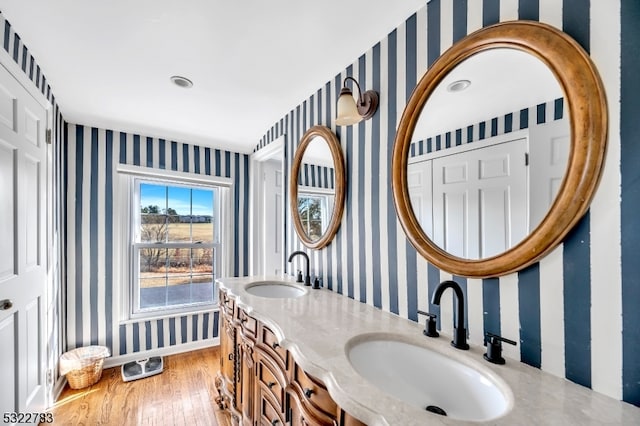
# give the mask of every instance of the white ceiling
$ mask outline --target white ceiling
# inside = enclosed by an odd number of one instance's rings
[[[13,26],[42,68],[65,118],[69,122],[180,140],[249,153],[270,126],[311,95],[425,4],[428,0],[334,0],[312,1],[290,0],[179,0],[0,0],[0,10]],[[195,82],[192,89],[183,89],[172,84],[168,78],[173,75],[185,76]]]
[[[422,140],[487,120],[557,99],[563,96],[563,91],[553,72],[539,59],[533,55],[516,49],[497,48],[484,51],[469,58],[459,64],[445,76],[430,96],[424,107],[416,124],[413,141]],[[447,88],[450,84],[460,80],[467,80],[471,83],[465,90],[458,92],[450,92]]]

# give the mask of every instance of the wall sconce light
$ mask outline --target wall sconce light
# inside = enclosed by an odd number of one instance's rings
[[[337,111],[335,123],[340,126],[352,125],[364,120],[368,119],[374,115],[377,109],[379,97],[377,91],[369,90],[362,93],[358,83],[353,77],[346,77],[337,102]],[[357,103],[354,98],[351,90],[346,85],[347,80],[352,80],[358,88],[358,94]]]

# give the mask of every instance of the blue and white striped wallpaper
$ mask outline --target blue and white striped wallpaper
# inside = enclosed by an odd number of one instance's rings
[[[334,168],[330,167],[313,164],[303,163],[300,169],[298,180],[299,185],[316,188],[334,189],[335,184],[335,172]]]
[[[314,272],[322,276],[325,286],[349,297],[417,321],[417,309],[439,313],[444,331],[451,333],[453,319],[453,300],[436,307],[428,303],[433,290],[440,281],[453,278],[463,286],[468,302],[468,329],[471,343],[481,344],[486,330],[519,341],[518,347],[506,346],[505,355],[618,399],[640,406],[640,261],[640,222],[636,216],[640,205],[640,154],[638,114],[640,85],[634,75],[638,68],[640,5],[636,0],[607,1],[587,0],[432,0],[272,126],[255,146],[257,151],[279,137],[285,136],[287,172],[291,169],[291,159],[304,132],[314,125],[327,125],[337,134],[345,154],[347,184],[346,207],[340,228],[331,245],[320,251],[308,250],[298,241],[289,216],[285,251],[306,250],[312,259]],[[554,26],[574,37],[589,53],[601,75],[608,98],[610,124],[606,163],[598,190],[588,213],[554,251],[537,264],[501,278],[479,280],[454,277],[424,261],[407,241],[394,211],[390,164],[396,128],[406,102],[421,75],[438,56],[464,35],[494,23],[517,19],[538,20]],[[380,92],[380,109],[371,119],[350,127],[337,127],[334,122],[334,106],[344,77],[354,75],[362,87]]]
[[[64,135],[67,169],[67,274],[66,301],[68,314],[66,319],[67,343],[69,348],[97,344],[104,345],[111,349],[113,355],[123,355],[210,339],[218,336],[218,312],[204,312],[165,317],[161,319],[120,322],[122,307],[116,295],[128,288],[117,280],[114,258],[119,249],[112,245],[115,233],[114,218],[118,213],[114,182],[117,164],[122,164],[231,178],[232,182],[230,201],[232,205],[229,228],[232,232],[231,269],[227,274],[235,276],[248,275],[248,198],[249,166],[247,155],[168,140],[66,123]]]
[[[477,123],[471,124],[467,126],[411,143],[409,154],[411,158],[422,155],[465,144],[479,141],[518,130],[527,129],[538,125],[542,125],[563,118],[564,106],[563,97],[558,99],[527,108]]]

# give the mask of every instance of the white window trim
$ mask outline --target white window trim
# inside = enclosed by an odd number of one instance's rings
[[[218,305],[195,305],[190,307],[133,313],[132,304],[134,299],[132,294],[133,288],[132,281],[134,277],[132,257],[134,255],[131,240],[133,234],[132,223],[132,204],[136,178],[151,180],[171,181],[192,186],[216,186],[220,188],[220,243],[223,248],[222,256],[223,260],[220,265],[220,276],[224,276],[230,270],[231,258],[231,233],[227,231],[229,227],[230,209],[230,189],[233,182],[231,178],[206,175],[198,175],[170,170],[156,169],[130,165],[119,164],[116,168],[117,174],[114,184],[114,212],[120,212],[114,215],[114,276],[120,284],[114,286],[114,303],[121,305],[113,311],[119,311],[119,324],[125,324],[133,321],[158,319],[218,309]]]

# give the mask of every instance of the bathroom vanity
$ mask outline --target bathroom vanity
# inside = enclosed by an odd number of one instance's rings
[[[450,414],[444,417],[393,394],[393,379],[385,379],[388,386],[374,383],[362,375],[350,353],[360,343],[383,337],[424,350],[479,375],[481,382],[486,382],[503,397],[502,413],[495,417],[495,407],[479,407],[478,416],[484,416],[481,421],[499,425],[532,424],[640,424],[640,408],[610,398],[512,359],[507,359],[506,365],[494,365],[483,360],[486,347],[474,345],[467,351],[458,350],[450,346],[451,336],[431,338],[422,335],[424,326],[324,289],[316,290],[299,286],[303,291],[301,295],[272,297],[255,294],[249,287],[268,281],[296,287],[292,278],[274,277],[244,277],[217,280],[220,287],[221,339],[221,370],[215,381],[220,394],[219,405],[230,412],[234,424],[253,425],[401,425],[456,424],[473,419],[474,413],[463,421],[468,400],[463,397],[466,385],[453,377],[442,388],[442,393],[452,392],[461,396],[442,408]],[[391,358],[386,367],[379,370],[381,375],[387,371],[396,371],[404,363]],[[432,362],[425,356],[424,367]],[[424,381],[425,388],[435,385]],[[496,404],[491,400],[486,400],[487,405]]]
[[[216,379],[216,386],[220,396],[217,402],[221,408],[229,411],[233,424],[252,425],[283,425],[287,424],[306,425],[332,425],[355,426],[363,424],[341,409],[331,397],[326,387],[321,380],[308,373],[296,361],[290,351],[281,346],[276,335],[265,321],[251,314],[252,308],[225,287],[220,289],[220,316],[221,370]],[[276,297],[268,297],[273,300],[281,298],[282,292]]]

